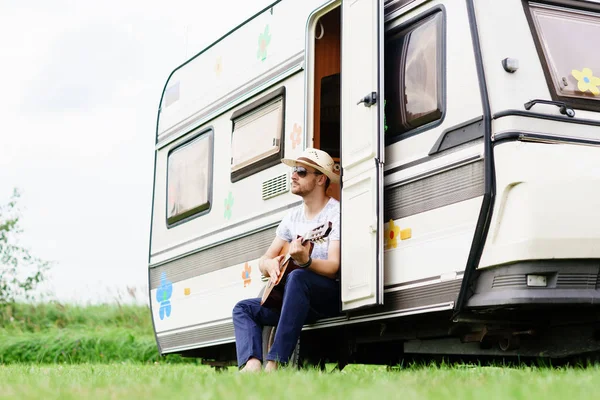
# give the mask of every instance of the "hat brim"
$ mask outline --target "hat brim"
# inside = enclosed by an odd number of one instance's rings
[[[321,172],[325,175],[330,179],[332,183],[340,183],[340,176],[332,171],[328,171],[318,165],[317,165],[294,159],[284,159],[280,159],[282,163],[291,167],[298,165],[306,166],[311,167]]]

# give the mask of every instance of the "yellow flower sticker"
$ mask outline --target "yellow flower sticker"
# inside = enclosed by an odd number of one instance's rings
[[[400,227],[394,224],[394,223],[393,219],[390,219],[388,227],[385,231],[385,248],[387,249],[396,248],[397,246],[397,241],[400,234]]]
[[[589,90],[592,94],[596,95],[600,95],[600,89],[597,87],[600,86],[600,78],[593,76],[593,71],[589,68],[583,68],[582,71],[576,70],[572,70],[572,74],[578,81],[578,87],[579,91],[584,92]]]

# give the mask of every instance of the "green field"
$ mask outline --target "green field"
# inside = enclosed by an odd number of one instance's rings
[[[88,306],[66,305],[57,303],[35,305],[17,304],[0,306],[0,364],[29,363],[102,363],[125,362],[151,363],[157,361],[175,363],[188,363],[196,361],[175,356],[161,357],[158,352],[150,318],[150,312],[147,307],[134,305],[104,305]]]
[[[38,399],[79,399],[83,398],[106,399],[178,399],[191,398],[214,399],[368,399],[487,399],[591,399],[597,397],[600,386],[600,368],[576,369],[554,369],[481,367],[455,366],[450,368],[422,367],[389,372],[383,367],[349,366],[341,372],[329,372],[281,370],[274,374],[247,375],[238,373],[233,368],[228,371],[217,373],[207,367],[187,365],[141,365],[131,364],[87,365],[56,365],[50,366],[24,365],[0,366],[1,398]]]
[[[103,305],[97,306],[77,306],[52,303],[35,305],[18,304],[0,307],[0,398],[29,399],[178,399],[182,398],[221,399],[262,399],[274,397],[285,399],[358,399],[375,400],[392,398],[405,399],[468,399],[479,400],[502,399],[593,399],[600,390],[600,366],[585,368],[485,367],[456,364],[449,366],[413,366],[392,370],[377,366],[349,365],[342,371],[331,372],[333,365],[329,365],[327,372],[286,369],[273,374],[248,375],[239,373],[234,367],[218,373],[192,359],[183,359],[177,356],[161,357],[157,351],[148,308],[141,306]]]

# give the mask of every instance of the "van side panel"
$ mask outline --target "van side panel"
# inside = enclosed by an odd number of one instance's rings
[[[497,172],[498,198],[487,243],[480,264],[481,268],[522,260],[551,259],[600,258],[600,172],[600,148],[573,144],[545,144],[514,141],[497,145],[495,149]]]
[[[259,15],[173,72],[168,81],[162,103],[158,127],[158,142],[178,131],[194,128],[194,120],[203,114],[209,115],[222,110],[231,102],[243,99],[244,92],[258,83],[268,81],[303,57],[305,45],[305,26],[309,13],[324,1],[322,0],[307,0],[302,2],[284,1]]]
[[[465,267],[484,193],[483,142],[482,108],[467,11],[465,2],[441,1],[429,1],[417,6],[405,14],[387,23],[386,30],[392,36],[397,30],[418,22],[421,17],[437,12],[443,14],[442,62],[444,74],[444,112],[441,121],[406,133],[402,139],[387,145],[385,157],[385,195],[384,199],[386,231],[385,270],[385,286],[405,285],[415,281],[429,280],[433,282],[441,276],[459,280]],[[448,135],[459,133],[469,128],[473,134],[459,146],[435,151]],[[386,108],[386,113],[395,112]]]

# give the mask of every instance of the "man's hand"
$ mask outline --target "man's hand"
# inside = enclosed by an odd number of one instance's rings
[[[302,238],[298,238],[293,240],[290,244],[289,253],[292,259],[299,265],[307,263],[309,259],[310,246],[312,245],[307,240],[306,244],[302,245]]]
[[[276,282],[279,276],[280,272],[280,264],[284,256],[285,255],[280,255],[272,259],[268,259],[263,262],[263,266],[266,273],[271,279],[272,282]]]

